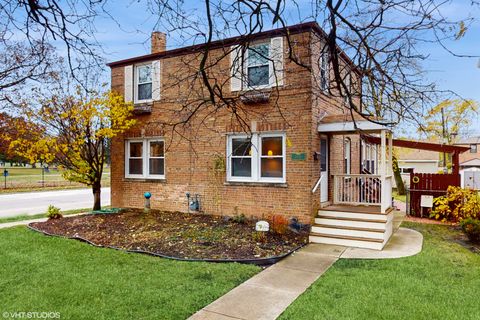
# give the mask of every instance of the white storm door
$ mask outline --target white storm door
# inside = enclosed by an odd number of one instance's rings
[[[328,201],[328,141],[327,137],[321,137],[320,148],[320,170],[321,174],[320,197],[320,202],[324,202]]]

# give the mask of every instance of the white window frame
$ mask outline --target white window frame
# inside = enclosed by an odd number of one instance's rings
[[[269,132],[267,133],[255,133],[251,136],[239,134],[232,134],[227,136],[227,182],[245,182],[276,183],[286,183],[286,136],[285,132]],[[251,159],[251,177],[238,177],[232,176],[232,169],[231,165],[232,153],[232,139],[248,139],[249,137],[252,144],[251,151],[252,152]],[[282,177],[261,177],[261,158],[282,158]],[[268,137],[282,137],[282,156],[261,156],[262,144],[262,139]]]
[[[153,70],[153,66],[152,62],[146,62],[148,63],[135,64],[134,67],[134,103],[145,103],[152,102],[153,100],[153,89],[154,91],[153,84],[153,76],[154,78]],[[146,99],[140,100],[138,98],[138,85],[149,83],[147,82],[143,83],[139,83],[139,69],[142,67],[147,66],[150,65],[151,75],[151,84],[152,90],[150,99]]]
[[[344,158],[345,166],[344,171],[345,169],[345,174],[351,174],[351,154],[352,142],[350,138],[346,137],[345,139],[344,137]]]
[[[321,90],[327,93],[330,85],[330,76],[329,55],[328,51],[324,51],[321,53],[320,70],[320,84]],[[322,76],[322,72],[326,76],[324,77]]]
[[[151,137],[153,138],[135,139],[125,139],[125,178],[138,179],[150,179],[161,180],[165,179],[166,171],[166,161],[165,146],[165,142],[164,138],[158,137]],[[149,174],[150,142],[156,142],[161,140],[164,144],[164,157],[154,157],[157,158],[164,158],[164,174],[162,175]],[[142,174],[130,174],[129,171],[130,147],[130,143],[139,142],[143,143],[142,150]]]
[[[271,43],[269,38],[269,41],[265,41],[254,43],[247,47],[245,51],[245,70],[244,68],[245,74],[245,87],[248,89],[263,89],[272,87],[271,79],[273,72],[273,62],[271,56]],[[253,47],[260,45],[267,45],[269,54],[267,63],[268,65],[268,83],[264,85],[259,85],[251,86],[249,82],[249,67],[256,67],[265,66],[265,64],[258,64],[250,65],[249,58],[249,50]]]

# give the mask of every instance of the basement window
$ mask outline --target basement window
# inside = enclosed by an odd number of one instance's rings
[[[284,183],[286,179],[286,164],[285,133],[266,133],[264,134],[254,134],[250,137],[245,135],[232,135],[228,137],[227,148],[227,181],[252,182]]]
[[[151,138],[149,139],[143,139],[127,140],[125,147],[126,154],[125,165],[125,178],[158,179],[165,179],[165,161],[164,140],[157,138]]]

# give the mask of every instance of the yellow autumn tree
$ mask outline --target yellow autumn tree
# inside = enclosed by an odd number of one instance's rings
[[[16,154],[27,159],[31,162],[56,163],[65,169],[62,174],[67,180],[81,183],[92,187],[94,198],[93,210],[101,209],[101,179],[106,161],[107,144],[110,139],[133,126],[136,121],[131,117],[134,106],[130,103],[125,103],[122,96],[110,91],[105,93],[91,92],[83,94],[79,88],[74,95],[55,94],[47,99],[41,99],[40,104],[35,106],[24,104],[24,114],[28,123],[36,125],[39,129],[34,132],[21,131],[17,138],[11,141],[10,148]]]
[[[473,119],[478,115],[478,104],[475,100],[457,99],[452,100],[447,99],[430,109],[425,118],[425,124],[421,129],[429,138],[440,139],[442,143],[451,144],[460,136],[467,134]],[[450,156],[444,153],[443,158],[444,166],[448,167],[451,162]]]

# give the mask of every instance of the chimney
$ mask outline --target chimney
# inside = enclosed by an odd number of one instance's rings
[[[154,31],[151,35],[151,53],[159,53],[165,51],[166,51],[166,34],[158,31]]]

